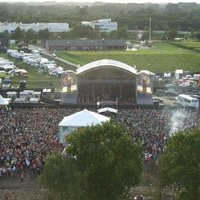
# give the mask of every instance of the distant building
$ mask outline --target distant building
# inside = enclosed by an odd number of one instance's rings
[[[90,21],[84,21],[83,20],[82,25],[86,25],[90,26],[94,29],[96,29],[100,31],[101,32],[107,32],[116,31],[118,26],[117,22],[111,22],[111,19],[98,19],[100,20]]]
[[[12,22],[14,23],[0,23],[0,33],[5,31],[7,30],[11,35],[15,30],[15,29],[19,27],[22,30],[26,31],[30,29],[31,29],[37,32],[41,30],[43,30],[48,29],[50,33],[51,31],[52,33],[61,32],[66,32],[70,31],[69,24],[67,23],[28,23],[24,24],[22,23],[18,23]]]
[[[93,39],[95,40],[87,39],[82,39],[66,40],[58,39],[56,40],[46,40],[45,44],[44,45],[47,50],[51,51],[56,50],[61,51],[66,50],[70,51],[81,50],[104,50],[125,50],[127,46],[126,41],[121,39]]]

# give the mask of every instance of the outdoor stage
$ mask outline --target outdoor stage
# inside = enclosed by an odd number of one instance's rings
[[[151,79],[149,74],[145,72],[140,72],[138,73],[135,66],[130,66],[124,63],[118,61],[103,59],[105,60],[99,60],[85,65],[77,69],[76,72],[68,71],[62,76],[63,90],[61,103],[64,104],[91,105],[96,105],[97,102],[104,101],[115,101],[119,105],[126,105],[147,104],[152,104],[152,92]]]

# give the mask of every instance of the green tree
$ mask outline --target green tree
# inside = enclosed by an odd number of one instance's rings
[[[16,40],[20,40],[24,39],[25,31],[21,30],[20,27],[17,27],[12,35],[12,38]]]
[[[43,29],[45,30],[39,30],[38,33],[38,38],[41,39],[49,39],[50,38],[50,34],[48,29]]]
[[[141,39],[141,40],[145,41],[143,40],[148,40],[149,38],[149,33],[150,32],[147,31],[143,32]]]
[[[80,176],[76,166],[75,159],[68,157],[63,158],[63,156],[56,154],[57,155],[52,155],[47,158],[46,161],[45,165],[44,172],[39,178],[40,184],[44,186],[46,188],[48,188],[49,194],[48,193],[49,199],[55,200],[68,199],[79,199],[79,194],[81,193],[79,184],[81,181],[79,180],[81,176]]]
[[[67,39],[72,37],[70,31],[68,32],[61,32],[60,35],[61,38],[64,39],[66,38]]]
[[[128,36],[127,27],[120,27],[122,28],[118,28],[116,31],[116,38],[123,39],[127,39]]]
[[[78,11],[78,14],[81,16],[86,15],[87,16],[88,15],[88,11],[86,10],[88,10],[88,6],[83,6],[85,7],[80,7]]]
[[[71,134],[68,140],[69,145],[66,150],[67,155],[65,157],[57,156],[53,159],[57,161],[53,164],[52,160],[47,159],[43,175],[41,176],[43,185],[45,185],[48,189],[56,194],[62,194],[69,195],[62,199],[92,200],[93,199],[97,200],[126,199],[129,189],[139,183],[141,179],[142,169],[143,164],[142,161],[141,145],[133,143],[130,136],[126,132],[125,128],[121,124],[117,124],[113,123],[104,123],[104,124],[85,128]],[[60,183],[61,187],[58,188],[54,187],[55,181]],[[68,180],[67,177],[71,177]],[[76,190],[75,185],[78,189]],[[54,168],[53,170],[48,170]]]
[[[196,37],[199,42],[200,40],[200,33],[196,33]]]
[[[176,13],[180,13],[181,11],[181,10],[178,5],[179,4],[174,4],[170,3],[166,5],[165,10],[167,13],[171,14]]]
[[[73,31],[70,31],[74,38],[88,38],[93,39],[97,37],[96,31],[90,26],[84,25],[77,25],[71,30]]]
[[[37,33],[32,29],[30,29],[26,31],[26,39],[29,41],[36,39],[37,39]]]
[[[109,33],[105,32],[100,32],[100,37],[106,39],[104,38],[109,38]]]
[[[161,156],[160,165],[161,177],[161,181],[163,186],[168,185],[175,184],[183,189],[181,194],[180,199],[189,200],[195,200],[199,199],[200,195],[200,158],[199,153],[200,153],[199,149],[200,145],[200,130],[193,130],[192,132],[186,133],[179,133],[172,137],[167,146],[167,151]]]
[[[10,35],[8,31],[7,30],[3,31],[1,34],[0,32],[0,37],[7,39],[10,39]]]
[[[178,31],[174,29],[172,30],[167,33],[168,37],[168,39],[172,41],[173,39],[174,41],[174,37],[175,39],[178,35]]]
[[[116,38],[116,30],[114,30],[109,33],[109,37],[112,39]]]

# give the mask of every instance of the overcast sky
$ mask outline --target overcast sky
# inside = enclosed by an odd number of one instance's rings
[[[200,3],[200,0],[0,0],[0,2],[40,2],[49,1],[66,2],[104,2],[121,3],[143,3],[147,2],[156,3],[167,3],[172,2],[170,3],[186,2],[193,2]]]

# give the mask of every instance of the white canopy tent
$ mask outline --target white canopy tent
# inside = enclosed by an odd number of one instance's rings
[[[8,100],[4,98],[0,95],[0,106],[6,106],[10,103],[9,102]]]
[[[85,110],[80,111],[69,116],[64,117],[62,121],[59,124],[59,133],[58,135],[60,144],[61,143],[66,143],[66,139],[69,134],[78,128],[89,126],[96,125],[100,124],[104,122],[110,121],[110,118],[100,114],[90,111],[87,110],[87,109],[83,109]]]
[[[99,114],[100,113],[109,112],[113,113],[117,113],[119,111],[117,109],[109,107],[103,107],[105,108],[101,108],[97,110]]]

